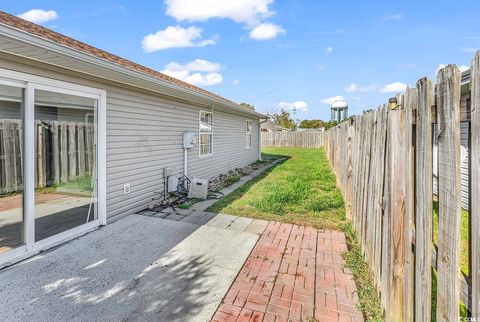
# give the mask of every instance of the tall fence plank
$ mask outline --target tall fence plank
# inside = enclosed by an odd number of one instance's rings
[[[471,174],[470,183],[471,192],[470,199],[471,237],[471,248],[472,296],[472,316],[476,317],[480,317],[480,188],[479,184],[480,180],[480,51],[476,53],[472,63],[470,77],[471,101],[471,127],[470,156]]]
[[[390,151],[389,155],[390,173],[390,212],[389,210],[391,238],[390,245],[391,259],[390,288],[391,286],[389,304],[390,308],[389,313],[391,321],[402,321],[403,317],[405,301],[405,286],[406,256],[405,242],[407,229],[406,224],[406,185],[407,175],[405,177],[408,145],[406,133],[406,112],[403,110],[395,110],[391,112],[389,123],[389,145]]]
[[[437,89],[437,116],[439,129],[438,140],[438,181],[439,214],[438,237],[438,253],[437,306],[437,321],[455,321],[459,316],[460,284],[459,280],[460,246],[460,227],[461,205],[460,195],[461,191],[460,180],[460,98],[461,76],[457,66],[449,65],[439,71]]]
[[[433,194],[432,155],[433,151],[432,136],[432,120],[431,107],[434,103],[434,88],[432,82],[426,78],[422,78],[417,83],[418,95],[416,109],[416,152],[415,165],[416,169],[415,212],[415,291],[414,295],[415,301],[415,321],[431,321],[431,270],[432,264],[431,249],[433,225],[432,226],[433,214]]]
[[[413,112],[416,108],[418,92],[416,88],[412,88],[408,87],[402,100],[401,103],[405,112],[405,124],[406,157],[405,169],[406,173],[405,190],[405,202],[406,206],[404,239],[405,257],[405,285],[403,315],[403,321],[413,321],[413,299],[414,287],[413,280],[414,264],[413,259],[414,255],[412,251],[412,241],[411,228],[414,224],[414,186],[415,188],[414,173],[415,161],[413,140],[414,136],[413,119]]]
[[[348,214],[367,262],[383,307],[387,321],[429,321],[435,313],[438,321],[458,321],[461,303],[466,305],[472,317],[480,316],[480,240],[480,128],[480,51],[473,60],[471,71],[461,75],[457,67],[451,64],[440,71],[436,87],[426,77],[418,81],[416,88],[407,88],[405,95],[397,95],[382,107],[354,117],[323,134],[323,146],[337,176],[338,185],[346,199]],[[470,276],[461,275],[460,258],[460,245],[465,248],[465,241],[460,241],[461,205],[466,209],[470,208]],[[436,299],[432,299],[433,270],[437,270]],[[439,205],[438,222],[436,226],[433,208],[435,195]],[[462,162],[460,152],[462,145],[469,154]],[[432,311],[431,300],[437,300],[436,313]],[[433,228],[438,227],[438,235],[433,239]]]

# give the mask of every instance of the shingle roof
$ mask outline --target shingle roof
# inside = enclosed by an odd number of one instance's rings
[[[225,98],[198,87],[159,72],[121,57],[102,50],[79,41],[44,27],[4,12],[0,10],[0,23],[46,39],[56,43],[70,48],[122,66],[136,71],[168,82],[183,88],[191,90],[201,94],[209,96],[213,98],[220,99],[228,103],[235,103]]]

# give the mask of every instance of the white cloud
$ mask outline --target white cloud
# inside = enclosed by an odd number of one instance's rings
[[[240,80],[236,79],[232,81],[232,84],[235,85],[235,86],[240,84]]]
[[[448,65],[444,64],[439,64],[436,69],[435,71],[435,75],[437,75],[440,70],[441,69],[446,67]],[[458,67],[461,73],[462,72],[463,72],[469,69],[470,69],[470,67],[466,65],[462,65],[458,66]]]
[[[230,19],[237,23],[245,23],[249,25],[255,25],[274,14],[268,7],[275,0],[237,0],[233,1],[217,0],[165,0],[166,7],[166,14],[180,21],[206,21],[213,18],[223,18]]]
[[[262,23],[251,30],[249,34],[250,38],[257,40],[265,40],[274,38],[278,35],[281,34],[285,34],[286,32],[281,26],[270,23]]]
[[[358,88],[357,84],[353,83],[344,88],[345,91],[349,93],[351,93],[356,92]]]
[[[403,18],[403,14],[399,13],[395,14],[389,14],[385,16],[382,17],[382,20],[385,21],[397,21],[402,19]]]
[[[166,65],[164,70],[160,72],[165,74],[176,78],[184,81],[193,85],[204,86],[210,86],[219,84],[223,82],[223,76],[219,73],[220,67],[219,63],[214,63],[206,60],[200,59],[195,60],[183,65],[176,62],[172,62]]]
[[[274,24],[264,21],[275,13],[269,7],[275,0],[235,0],[231,1],[219,0],[164,0],[166,7],[166,14],[174,18],[179,21],[206,21],[210,19],[229,19],[237,23],[245,24],[250,31],[249,35],[251,39],[260,40],[265,40],[274,38],[280,34],[285,34],[285,29],[279,25]]]
[[[326,47],[326,49],[325,50],[327,54],[331,54],[333,51],[333,47]]]
[[[288,102],[279,102],[278,104],[279,108],[287,110],[294,110],[302,111],[306,112],[308,109],[308,105],[306,102],[302,101],[297,101],[292,103]]]
[[[39,24],[54,20],[58,18],[58,16],[57,12],[53,10],[33,9],[19,15],[17,16],[25,20],[27,20],[31,22]]]
[[[337,95],[338,96],[334,96],[332,97],[326,98],[322,100],[321,101],[322,104],[330,105],[335,101],[339,100],[343,100],[345,99],[341,96]]]
[[[145,36],[142,42],[142,46],[145,52],[152,52],[172,48],[199,47],[216,44],[216,39],[202,39],[201,33],[203,29],[193,26],[186,28],[178,26],[170,26],[165,29],[149,35]]]
[[[220,64],[201,59],[195,59],[194,61],[190,62],[186,66],[188,70],[194,71],[211,72],[215,72],[220,70]]]
[[[385,85],[384,87],[382,87],[380,91],[383,93],[402,92],[406,90],[407,86],[406,84],[399,82],[396,82]]]

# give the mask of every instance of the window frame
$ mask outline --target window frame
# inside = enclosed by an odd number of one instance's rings
[[[252,149],[253,147],[253,126],[252,128],[253,123],[252,120],[246,120],[246,137],[245,148],[248,149]]]
[[[199,157],[202,158],[209,157],[213,155],[214,151],[213,152],[214,146],[213,142],[214,136],[214,114],[212,109],[211,111],[205,110],[199,110],[199,125],[198,134],[199,132],[198,143]],[[210,137],[210,153],[202,154],[201,141],[201,135],[209,135]],[[202,120],[202,114],[210,114],[211,116],[211,124],[206,124],[210,126],[210,132],[202,132],[202,126],[201,128],[202,123],[205,124]]]

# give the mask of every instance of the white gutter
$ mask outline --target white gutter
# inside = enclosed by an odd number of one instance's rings
[[[154,84],[159,87],[159,92],[177,98],[197,102],[200,100],[205,104],[225,107],[241,113],[246,114],[260,118],[266,118],[263,114],[251,110],[234,103],[230,103],[219,98],[217,98],[188,89],[153,76],[148,75],[129,68],[71,48],[42,37],[34,35],[19,29],[0,23],[0,34],[13,40],[25,43],[54,53],[81,61],[111,71],[136,79],[146,81]],[[96,77],[102,77],[97,75],[92,75]],[[136,86],[129,83],[128,85]],[[64,66],[59,67],[66,68]]]

